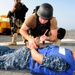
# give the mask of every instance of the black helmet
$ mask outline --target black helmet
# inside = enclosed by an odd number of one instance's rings
[[[37,15],[44,19],[51,19],[53,15],[53,8],[50,4],[46,3],[43,3],[39,8],[37,12]]]

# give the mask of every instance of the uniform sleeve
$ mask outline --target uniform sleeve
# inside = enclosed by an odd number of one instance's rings
[[[25,23],[30,29],[30,27],[34,27],[36,24],[36,18],[35,14],[31,14],[25,21]]]
[[[69,68],[70,68],[69,64],[64,61],[61,57],[53,56],[48,56],[50,57],[44,56],[42,63],[42,66],[44,66],[50,69],[56,71],[60,71],[58,72],[63,71],[64,71],[68,69]]]
[[[57,29],[58,28],[57,23],[57,21],[55,17],[54,17],[50,20],[51,26],[50,28],[53,30],[53,29]]]

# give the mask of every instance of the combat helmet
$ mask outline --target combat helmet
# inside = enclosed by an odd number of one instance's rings
[[[41,5],[40,6],[37,12],[37,15],[44,19],[51,19],[53,16],[53,8],[50,4],[46,3],[44,3]]]

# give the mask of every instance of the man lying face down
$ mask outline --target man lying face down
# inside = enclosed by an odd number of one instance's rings
[[[51,45],[48,46],[36,49],[32,46],[34,45],[30,46],[29,46],[27,42],[27,46],[25,46],[21,48],[17,49],[19,50],[9,48],[9,47],[4,46],[0,46],[0,69],[11,70],[15,70],[19,69],[20,70],[29,69],[30,71],[30,73],[35,74],[50,75],[72,75],[74,70],[75,70],[75,59],[74,61],[75,57],[75,52],[73,52],[70,50],[69,49],[58,46],[53,45],[49,46]],[[38,42],[37,45],[39,44]]]

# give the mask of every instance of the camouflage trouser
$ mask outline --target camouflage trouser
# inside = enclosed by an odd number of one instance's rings
[[[51,69],[51,70],[61,72],[59,71],[64,71],[70,68],[70,65],[60,57],[56,56],[44,56],[42,63],[42,65]]]
[[[8,45],[16,45],[17,43],[17,35],[18,37],[19,30],[21,27],[23,23],[20,19],[16,19],[15,22],[16,23],[12,23],[11,32],[12,38],[12,42]],[[25,41],[24,37],[22,36],[23,43]]]
[[[13,49],[11,49],[8,47],[4,46],[0,46],[0,69],[10,70],[21,69],[21,70],[24,69],[28,69],[28,65],[30,54],[30,50],[25,46],[17,50]]]

